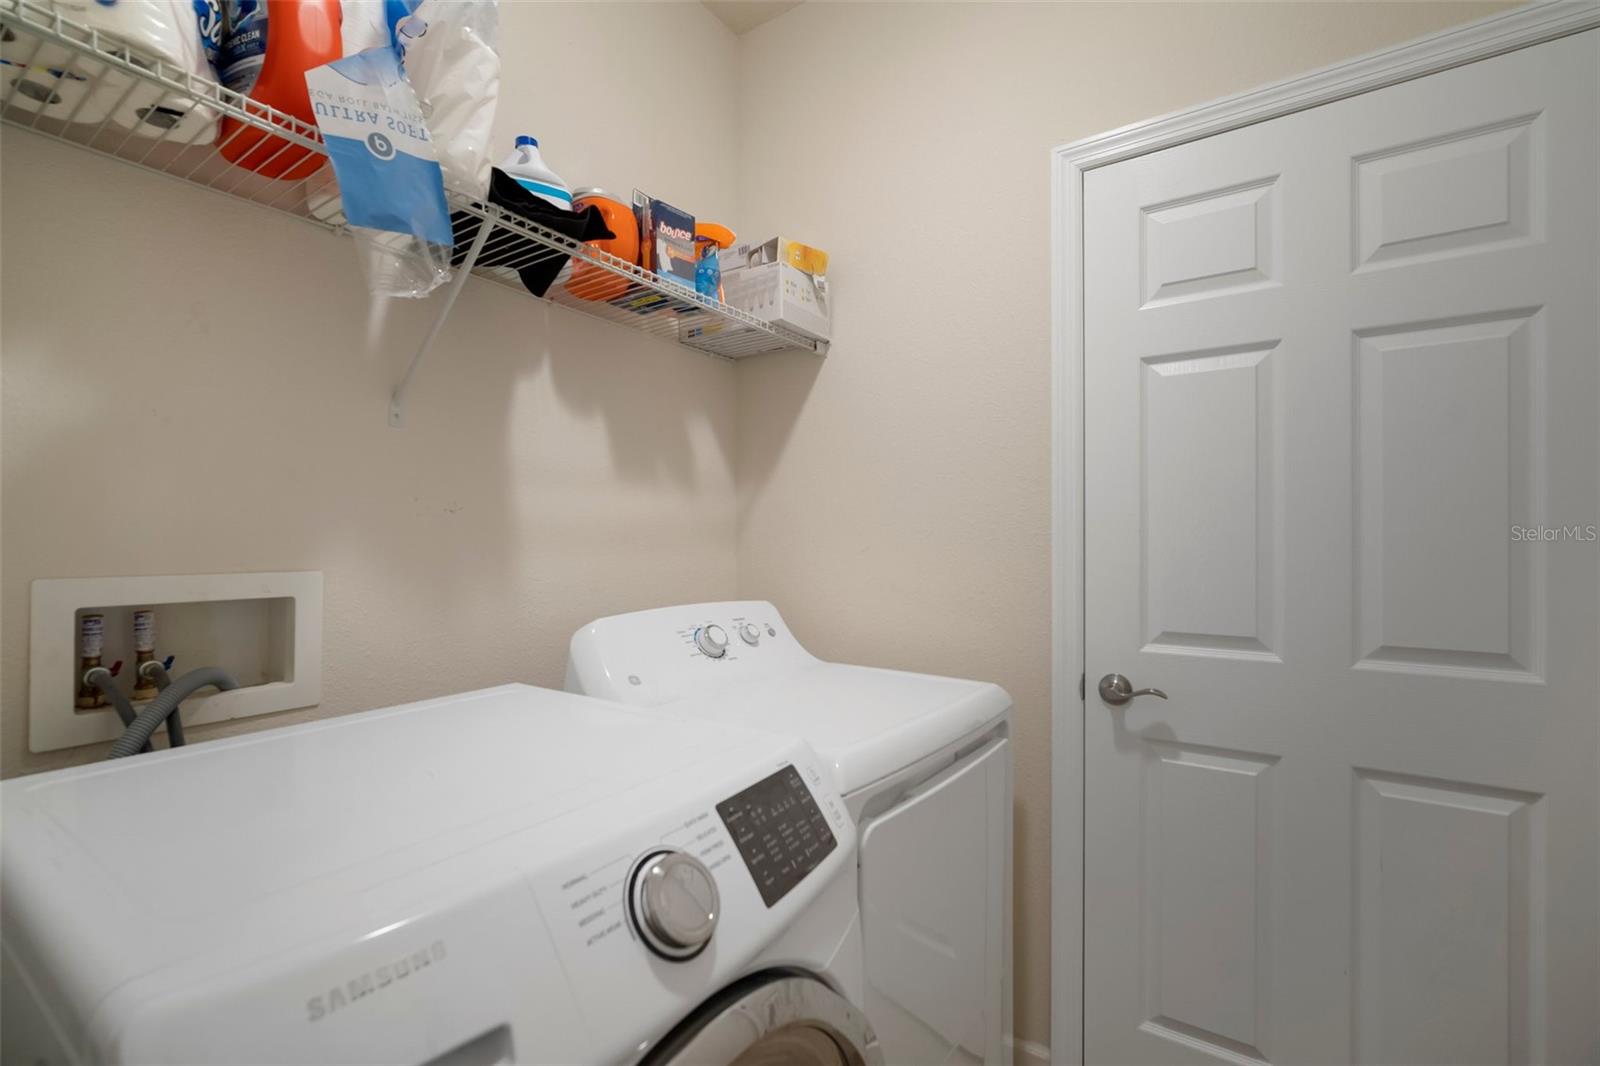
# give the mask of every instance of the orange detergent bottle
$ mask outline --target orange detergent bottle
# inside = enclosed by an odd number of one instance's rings
[[[226,25],[219,63],[221,80],[225,86],[316,128],[304,75],[306,71],[342,57],[340,0],[225,0]],[[292,180],[306,177],[324,165],[325,155],[225,116],[220,125],[218,144],[221,154],[235,164],[265,177]]]

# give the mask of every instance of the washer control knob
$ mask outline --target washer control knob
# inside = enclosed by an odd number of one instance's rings
[[[726,653],[729,641],[726,631],[719,625],[713,623],[702,626],[696,631],[694,639],[697,647],[706,656],[714,659],[723,657]]]
[[[631,888],[631,910],[636,928],[649,947],[659,955],[675,961],[684,961],[700,953],[711,939],[720,915],[720,896],[712,873],[699,859],[682,850],[664,850],[648,856],[636,869]]]
[[[738,627],[738,631],[739,635],[745,644],[752,646],[758,645],[761,634],[758,626],[749,622],[745,622]]]

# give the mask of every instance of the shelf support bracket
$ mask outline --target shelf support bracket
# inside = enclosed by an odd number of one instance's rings
[[[445,295],[444,302],[410,362],[404,375],[392,392],[389,406],[388,423],[391,428],[402,428],[405,397],[425,357],[435,341],[478,258],[490,233],[497,226],[495,221],[486,219],[481,221],[479,228]]]

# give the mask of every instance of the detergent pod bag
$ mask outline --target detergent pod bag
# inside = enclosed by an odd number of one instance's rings
[[[399,56],[391,47],[375,47],[306,72],[306,79],[313,110],[341,190],[345,219],[353,229],[368,287],[376,295],[421,297],[449,279],[452,232],[439,163],[418,102],[401,69]]]

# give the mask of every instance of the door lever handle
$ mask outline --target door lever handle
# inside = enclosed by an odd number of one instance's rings
[[[1140,696],[1154,696],[1164,700],[1168,699],[1167,694],[1158,688],[1150,688],[1134,689],[1130,680],[1124,676],[1116,673],[1110,673],[1101,678],[1098,684],[1098,691],[1103,701],[1113,706],[1121,706]]]

